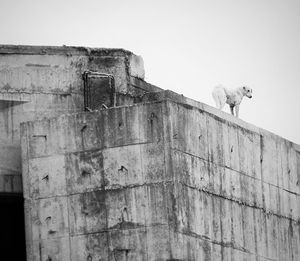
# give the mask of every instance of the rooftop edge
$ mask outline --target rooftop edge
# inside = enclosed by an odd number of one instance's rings
[[[78,46],[65,46],[67,45],[59,46],[41,46],[35,45],[37,46],[31,45],[7,45],[3,44],[5,45],[0,45],[0,54],[5,54],[10,55],[14,54],[29,55],[52,55],[56,54],[61,55],[85,55],[89,56],[90,55],[103,56],[107,55],[118,56],[127,56],[134,55],[134,53],[130,51],[120,48],[94,48]]]

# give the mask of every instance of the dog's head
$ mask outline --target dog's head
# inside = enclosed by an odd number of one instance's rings
[[[247,96],[248,98],[252,98],[252,89],[248,87],[244,86],[242,87],[244,96]]]

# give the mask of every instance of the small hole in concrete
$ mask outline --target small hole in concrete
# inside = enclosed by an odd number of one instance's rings
[[[84,176],[92,174],[86,170],[82,170],[81,175]]]
[[[85,125],[81,128],[81,132],[85,131],[87,127],[87,125]]]
[[[120,168],[120,169],[117,170],[121,171],[128,171],[128,169],[122,165]]]

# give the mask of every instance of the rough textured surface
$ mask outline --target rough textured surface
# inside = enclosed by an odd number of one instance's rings
[[[12,192],[22,193],[21,169],[20,122],[31,121],[58,116],[64,114],[83,110],[83,84],[82,75],[84,71],[91,70],[114,75],[117,95],[117,105],[128,103],[134,100],[132,93],[142,95],[152,90],[152,86],[139,79],[144,77],[144,71],[142,58],[122,49],[103,49],[76,47],[18,46],[5,45],[0,45],[0,133],[0,192]],[[139,82],[135,87],[130,81]],[[43,137],[36,138],[42,141]]]
[[[168,91],[159,93],[143,95],[138,101],[144,101],[135,105],[118,107],[91,113],[70,114],[51,119],[23,123],[21,130],[24,197],[26,201],[26,227],[28,260],[170,260],[279,260],[300,260],[300,209],[299,205],[300,189],[299,146],[212,108]]]

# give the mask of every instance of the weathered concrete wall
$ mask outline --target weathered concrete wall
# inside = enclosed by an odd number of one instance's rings
[[[24,195],[26,203],[26,225],[28,260],[156,260],[300,260],[300,200],[300,151],[299,146],[205,105],[168,91],[144,96],[144,103],[108,109],[97,112],[67,115],[56,118],[22,124],[22,154]]]
[[[94,49],[78,47],[53,47],[0,45],[0,51],[0,166],[0,192],[22,192],[21,177],[21,162],[20,135],[19,126],[21,122],[35,120],[83,110],[83,86],[82,73],[87,70],[97,71],[114,75],[116,91],[118,95],[118,104],[123,104],[130,101],[137,90],[142,94],[148,91],[146,82],[141,89],[131,83],[137,81],[144,83],[136,77],[144,78],[144,70],[142,58],[122,49]]]

